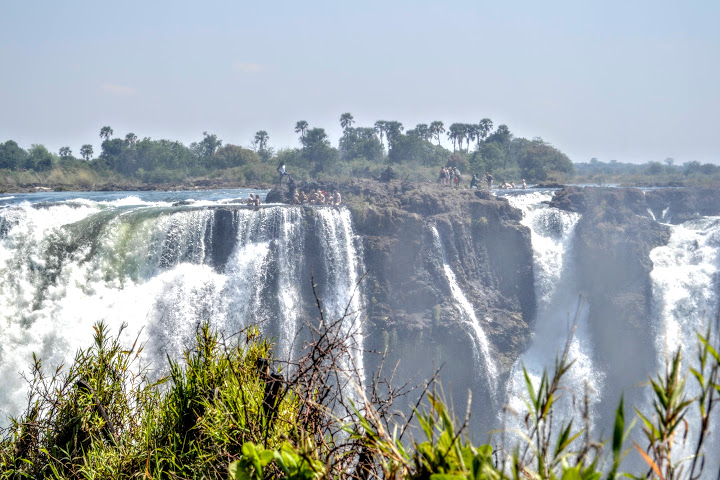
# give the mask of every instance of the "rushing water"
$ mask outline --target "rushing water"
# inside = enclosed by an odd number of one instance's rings
[[[665,371],[666,362],[681,348],[686,370],[689,364],[696,368],[697,334],[706,332],[708,326],[717,321],[720,306],[718,300],[720,256],[720,218],[714,217],[686,222],[681,225],[671,226],[671,236],[667,245],[655,248],[650,255],[653,265],[651,275],[654,305],[654,332],[657,355],[657,371]],[[693,453],[699,430],[699,412],[694,405],[688,412],[686,419],[690,426],[690,432],[686,441],[677,441],[675,449],[675,460],[686,457]],[[717,453],[720,449],[720,440],[716,437],[720,429],[720,420],[716,415],[706,442],[706,452],[715,452],[715,458],[708,458],[707,471],[714,472],[719,471]],[[686,389],[688,397],[696,395],[699,391],[694,378],[689,376]]]
[[[547,369],[550,376],[556,358],[563,350],[568,342],[568,357],[575,362],[565,378],[567,388],[556,405],[560,415],[555,421],[568,421],[579,416],[582,397],[587,393],[591,410],[601,399],[603,372],[596,367],[593,357],[592,341],[588,325],[587,305],[579,310],[579,294],[574,277],[572,249],[573,232],[581,215],[552,208],[543,203],[551,200],[551,193],[533,192],[525,195],[508,197],[511,204],[523,212],[522,224],[530,228],[533,251],[534,281],[538,305],[532,345],[518,360],[512,370],[507,388],[508,406],[521,417],[527,412],[523,398],[527,395],[523,370],[523,366],[537,390],[543,370]],[[572,323],[576,318],[578,323],[571,338]]]
[[[44,194],[42,198],[17,195],[0,201],[0,252],[0,373],[5,381],[0,393],[0,414],[18,414],[24,407],[25,385],[18,372],[27,371],[34,351],[48,369],[72,359],[76,350],[90,346],[94,323],[102,319],[115,329],[126,322],[125,341],[132,341],[137,335],[146,344],[145,361],[164,367],[166,354],[178,359],[201,323],[206,321],[223,332],[233,333],[250,324],[258,324],[265,334],[276,339],[276,357],[290,360],[302,346],[298,338],[304,309],[303,288],[309,289],[313,271],[327,320],[338,320],[350,343],[353,364],[363,377],[363,295],[359,280],[363,267],[349,213],[345,208],[317,207],[313,209],[269,205],[256,209],[245,208],[238,199],[250,191],[168,193],[127,195],[75,194],[68,196]],[[314,244],[315,258],[306,255],[308,242]]]
[[[442,258],[444,278],[447,282],[456,306],[466,327],[473,341],[474,353],[478,367],[478,372],[485,378],[490,394],[494,398],[497,392],[498,369],[492,356],[488,339],[475,313],[474,307],[467,298],[458,283],[454,272],[448,263],[442,240],[436,227],[432,225],[431,229],[434,245]]]
[[[364,378],[363,340],[365,299],[362,289],[362,246],[354,232],[349,209],[322,207],[310,208],[268,205],[257,210],[244,207],[242,200],[250,190],[204,192],[96,193],[9,195],[0,198],[0,373],[4,382],[0,394],[0,415],[17,414],[24,408],[26,387],[18,372],[27,371],[34,352],[48,369],[70,360],[78,348],[90,346],[93,324],[102,319],[114,328],[126,322],[125,340],[131,342],[138,336],[147,344],[145,361],[164,366],[166,353],[176,359],[193,338],[197,326],[205,321],[230,334],[254,323],[275,340],[277,358],[292,359],[302,346],[301,328],[307,317],[311,274],[328,321],[338,320],[352,355],[342,361]],[[473,342],[478,381],[499,405],[503,395],[520,417],[525,411],[523,365],[536,386],[544,368],[550,368],[568,340],[579,297],[572,241],[581,215],[547,207],[552,194],[536,190],[507,197],[512,205],[523,212],[522,222],[531,232],[537,313],[532,344],[513,367],[505,385],[489,341],[473,305],[446,256],[443,239],[435,227],[429,228],[441,278],[451,295],[459,320]],[[687,366],[696,353],[696,335],[719,315],[720,218],[705,218],[672,227],[669,243],[650,253],[655,346],[658,370],[663,370],[666,357],[682,347]],[[569,343],[569,355],[575,362],[567,376],[555,422],[578,417],[582,397],[587,390],[592,418],[600,403],[619,400],[602,396],[605,378],[602,365],[596,364],[587,305],[577,317],[577,327]],[[694,432],[686,443],[677,443],[677,458],[690,454]],[[720,441],[711,434],[706,451],[720,451]],[[686,417],[691,426],[699,417],[693,409]],[[696,392],[692,376],[688,381],[689,396]],[[667,221],[672,212],[666,209],[657,221]],[[717,419],[710,431],[720,431]],[[640,408],[652,411],[650,403]]]

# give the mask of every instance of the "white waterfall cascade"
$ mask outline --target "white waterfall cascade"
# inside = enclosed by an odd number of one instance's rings
[[[354,387],[361,387],[365,382],[364,363],[364,313],[364,305],[360,281],[363,272],[361,245],[353,233],[350,211],[344,208],[339,210],[324,208],[315,209],[316,230],[322,233],[320,237],[327,278],[326,288],[322,290],[325,307],[325,317],[331,321],[341,319],[341,333],[348,339],[351,358],[347,359],[350,363],[345,366],[347,372],[358,372],[359,378],[348,378],[358,384]]]
[[[506,394],[509,408],[516,413],[518,423],[527,411],[524,400],[527,396],[523,368],[524,366],[536,390],[545,368],[551,375],[554,363],[565,347],[578,306],[579,292],[575,286],[572,266],[567,264],[571,256],[573,232],[581,215],[549,207],[543,203],[551,200],[551,193],[534,192],[507,198],[513,206],[521,210],[523,214],[522,224],[530,228],[533,251],[534,279],[537,302],[537,315],[535,321],[533,343],[512,368]],[[569,359],[575,362],[564,378],[566,389],[557,403],[555,422],[568,421],[577,416],[582,397],[587,389],[591,411],[599,403],[603,380],[603,375],[593,362],[587,311],[587,306],[579,312],[577,326],[569,346]],[[572,395],[577,395],[577,402],[573,402]]]
[[[720,217],[707,217],[677,225],[671,225],[671,236],[667,245],[653,249],[650,254],[653,265],[651,275],[655,313],[654,331],[656,348],[658,353],[657,370],[664,373],[667,358],[671,358],[678,349],[682,348],[684,373],[689,366],[697,368],[696,354],[698,345],[697,334],[706,332],[707,326],[717,321],[720,307],[718,293],[720,258]],[[694,453],[699,427],[699,417],[697,407],[693,406],[688,412],[685,418],[691,428],[687,442],[675,441],[674,459],[685,458]],[[718,470],[720,443],[717,432],[720,432],[720,419],[715,410],[714,421],[710,428],[710,434],[705,441],[705,452],[710,454],[706,461],[706,470],[712,478]],[[686,393],[689,398],[698,392],[695,378],[689,374],[686,385]],[[652,414],[652,406],[648,403],[644,411]]]
[[[434,246],[441,255],[444,275],[450,289],[451,293],[464,324],[468,329],[473,342],[475,359],[479,371],[484,373],[491,395],[495,399],[497,391],[498,369],[491,354],[489,341],[475,313],[474,308],[463,292],[452,269],[447,260],[441,237],[436,227],[431,226]]]
[[[131,344],[137,335],[146,344],[144,360],[160,370],[166,366],[165,354],[178,360],[200,324],[206,322],[223,332],[233,333],[250,324],[259,324],[264,334],[276,338],[276,357],[289,360],[300,350],[296,340],[301,312],[301,287],[311,279],[301,278],[306,259],[304,252],[308,229],[315,229],[327,281],[319,286],[329,314],[338,317],[347,305],[352,313],[342,325],[351,335],[353,360],[362,374],[362,292],[357,283],[363,266],[347,209],[317,207],[311,217],[301,207],[269,206],[254,210],[236,208],[226,212],[228,220],[220,233],[215,203],[198,207],[174,207],[168,203],[143,201],[134,197],[108,202],[76,200],[40,206],[23,204],[0,210],[0,374],[5,381],[0,393],[0,423],[5,424],[7,415],[18,415],[25,407],[26,385],[19,372],[28,371],[34,351],[48,369],[72,360],[76,350],[91,346],[94,323],[103,319],[113,330],[127,322],[123,340]],[[219,248],[226,251],[223,267],[213,265]],[[237,239],[226,236],[237,231]]]

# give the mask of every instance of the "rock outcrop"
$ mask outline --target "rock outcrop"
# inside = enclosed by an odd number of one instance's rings
[[[443,259],[432,233],[433,225],[440,237],[445,257],[466,297],[472,303],[476,315],[491,344],[491,353],[502,376],[507,374],[519,355],[528,345],[536,306],[533,275],[533,260],[529,229],[520,224],[521,213],[505,200],[482,190],[455,190],[431,184],[413,184],[396,181],[387,182],[355,181],[344,185],[326,184],[302,185],[301,189],[319,188],[329,191],[338,189],[351,210],[355,231],[362,239],[364,262],[367,272],[364,282],[368,320],[366,345],[369,349],[388,353],[387,365],[394,365],[399,359],[402,378],[427,378],[433,369],[444,364],[443,383],[457,385],[459,396],[464,397],[470,384],[481,376],[472,360],[474,355],[472,339],[450,290],[443,268]],[[267,202],[290,201],[288,188],[284,185],[268,194]]]

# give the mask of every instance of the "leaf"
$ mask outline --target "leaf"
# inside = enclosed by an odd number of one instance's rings
[[[635,447],[645,461],[652,469],[661,480],[665,480],[659,468],[655,462],[647,455],[637,443],[633,442]]]
[[[613,439],[612,448],[614,461],[618,461],[622,447],[624,428],[625,423],[624,416],[624,395],[621,395],[620,403],[616,412],[613,434]]]
[[[467,480],[467,477],[465,475],[453,474],[441,473],[443,474],[434,474],[430,475],[430,480]]]

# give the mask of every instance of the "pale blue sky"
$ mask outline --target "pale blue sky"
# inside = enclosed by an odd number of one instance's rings
[[[187,144],[201,139],[203,130],[215,133],[225,142],[248,146],[255,131],[267,130],[274,148],[297,146],[294,124],[300,119],[327,130],[335,145],[340,133],[339,114],[351,111],[359,126],[370,126],[377,120],[398,120],[408,128],[433,121],[477,123],[483,116],[507,125],[516,136],[541,136],[579,162],[591,159],[647,162],[672,157],[679,163],[693,160],[720,163],[720,1],[708,1],[420,1],[306,2],[69,1],[4,2],[0,11],[0,142],[12,138],[26,148],[38,142],[55,151],[68,144],[77,156],[81,143],[92,143],[99,154],[99,129],[109,124],[120,137],[131,131],[141,137],[178,139]]]

